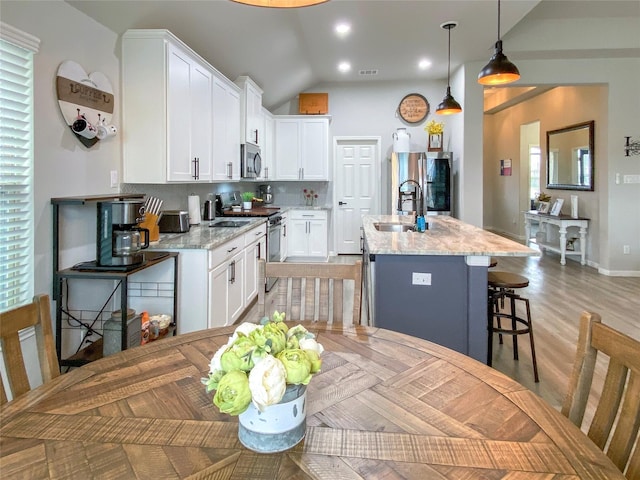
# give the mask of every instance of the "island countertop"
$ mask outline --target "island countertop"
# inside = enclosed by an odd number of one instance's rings
[[[411,225],[414,217],[408,216],[386,215],[368,215],[363,217],[363,226],[369,254],[398,255],[437,255],[470,256],[540,256],[539,252],[519,243],[445,215],[428,216],[429,229],[425,233],[411,232],[381,232],[374,227],[374,223],[401,223]]]

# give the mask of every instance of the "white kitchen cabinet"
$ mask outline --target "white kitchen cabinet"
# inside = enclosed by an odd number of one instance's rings
[[[251,304],[258,294],[258,289],[265,287],[258,284],[259,276],[259,259],[266,259],[266,229],[264,225],[245,234],[245,274],[244,278],[245,282],[245,297],[244,301],[245,307]]]
[[[275,116],[275,144],[276,180],[329,180],[329,118],[320,116]]]
[[[212,181],[213,124],[213,109],[212,98],[214,69],[187,46],[166,30],[129,30],[122,37],[122,95],[123,181],[129,183],[156,183]]]
[[[292,210],[289,214],[288,224],[289,226],[288,231],[289,235],[288,244],[288,259],[300,257],[322,260],[326,259],[328,255],[328,216],[326,210]]]
[[[218,181],[239,180],[241,175],[240,168],[240,139],[241,123],[240,100],[240,88],[236,85],[221,75],[215,75],[213,81],[213,180]]]
[[[235,321],[253,301],[257,295],[258,281],[258,255],[262,258],[266,258],[266,223],[262,223],[248,231],[211,250],[203,249],[169,249],[179,253],[179,283],[180,289],[178,293],[178,334],[186,333],[213,327],[229,325]]]
[[[244,143],[250,143],[262,147],[263,143],[262,98],[262,89],[249,77],[245,76],[241,76],[236,79],[236,84],[240,86],[242,90],[241,97],[241,137]]]
[[[275,159],[274,124],[275,124],[274,117],[269,111],[263,108],[263,122],[264,126],[263,143],[261,147],[262,169],[260,179],[265,180],[276,179],[275,163],[274,160]]]
[[[210,311],[208,328],[230,325],[236,320],[243,311],[244,301],[244,281],[243,274],[245,258],[244,257],[244,251],[240,251],[226,261],[211,270],[209,274],[209,305]]]
[[[282,215],[281,225],[280,242],[281,254],[280,261],[283,262],[285,261],[288,255],[288,242],[289,236],[288,231],[289,225],[287,212]]]
[[[209,289],[207,302],[208,308],[208,323],[207,328],[217,327],[232,324],[242,312],[244,304],[244,269],[245,263],[244,246],[244,237],[241,235],[209,252],[209,276],[208,283]]]

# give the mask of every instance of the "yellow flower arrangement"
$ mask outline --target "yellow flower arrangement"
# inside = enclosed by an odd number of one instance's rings
[[[437,122],[433,120],[431,120],[425,125],[424,130],[430,135],[439,135],[443,133],[444,125],[442,122]]]

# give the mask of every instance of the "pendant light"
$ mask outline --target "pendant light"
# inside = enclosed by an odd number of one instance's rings
[[[265,7],[278,8],[293,8],[310,6],[327,2],[329,0],[231,0],[237,3],[240,3],[253,6]]]
[[[520,78],[520,74],[518,68],[503,54],[502,43],[500,36],[500,0],[498,0],[498,39],[495,45],[494,53],[489,62],[481,71],[478,76],[478,83],[485,85],[502,85],[514,82]]]
[[[462,112],[462,108],[458,102],[454,98],[451,94],[450,83],[450,62],[451,40],[451,29],[455,28],[459,23],[452,21],[441,24],[441,28],[448,30],[449,39],[448,44],[448,59],[447,82],[447,89],[446,94],[442,102],[438,106],[436,110],[436,114],[443,115],[447,115],[456,114]]]

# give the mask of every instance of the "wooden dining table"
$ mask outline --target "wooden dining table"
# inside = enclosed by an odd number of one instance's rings
[[[557,479],[624,479],[611,461],[575,426],[537,395],[495,370],[468,357],[430,342],[380,328],[305,323],[324,347],[322,371],[314,376],[307,390],[307,425],[305,438],[294,448],[278,454],[259,454],[244,448],[238,439],[238,418],[220,413],[200,381],[207,375],[211,357],[228,339],[235,327],[205,330],[166,339],[115,354],[73,370],[5,405],[1,414],[0,455],[0,478],[47,479],[138,478],[290,479]]]

